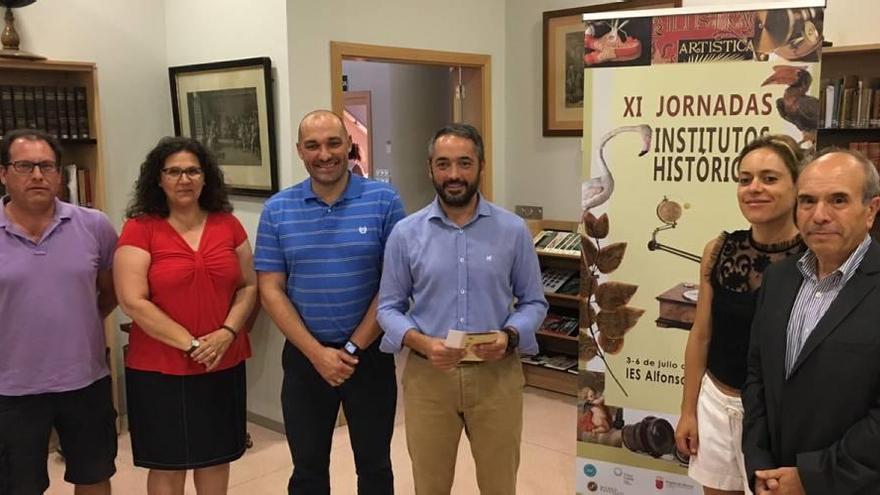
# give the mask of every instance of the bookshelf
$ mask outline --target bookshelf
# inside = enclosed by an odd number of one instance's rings
[[[79,179],[84,180],[87,176],[88,184],[82,184],[91,191],[91,206],[101,210],[105,208],[104,184],[105,180],[101,142],[100,108],[96,64],[89,62],[75,62],[46,60],[34,61],[0,58],[0,87],[43,88],[82,88],[81,93],[83,100],[79,105],[86,110],[77,112],[84,120],[77,129],[88,128],[88,137],[82,137],[77,133],[75,139],[70,132],[70,124],[66,134],[59,132],[63,153],[61,166],[76,165],[78,169],[89,173],[79,173]],[[107,344],[111,375],[114,382],[113,393],[114,406],[119,409],[118,391],[117,346],[115,327],[109,323],[109,318],[104,323],[105,336]],[[2,114],[4,132],[10,130]],[[48,131],[48,123],[35,126]],[[38,119],[34,119],[26,124],[36,123]],[[0,195],[6,193],[0,189]],[[21,127],[15,124],[12,128]]]
[[[868,125],[857,125],[843,128],[838,120],[838,127],[826,127],[821,118],[818,132],[817,149],[833,146],[844,148],[855,148],[862,152],[880,168],[880,43],[823,48],[822,55],[821,78],[823,96],[827,96],[827,85],[847,79],[852,83],[860,82],[869,89],[874,89],[871,100]],[[875,239],[880,239],[880,218],[877,218],[870,232]],[[820,101],[827,104],[823,97]]]
[[[837,100],[837,112],[831,112],[837,121],[836,125],[827,126],[825,120],[820,119],[817,147],[819,149],[829,146],[849,147],[852,143],[865,143],[876,142],[880,146],[880,43],[822,48],[821,82],[822,102],[826,108],[834,107],[834,101],[828,101],[828,86],[836,86],[834,100]],[[841,122],[841,115],[845,85],[855,86],[851,96],[854,100],[850,105],[854,113],[850,114],[849,122]],[[862,95],[867,97],[867,122],[853,122],[858,114],[859,84],[869,93]],[[878,155],[871,157],[877,163]],[[829,112],[823,111],[823,116]],[[880,147],[875,150],[880,152]]]
[[[571,371],[551,368],[546,361],[524,358],[523,363],[523,371],[527,385],[575,396],[577,392],[578,379],[577,368],[578,346],[578,330],[576,322],[571,331],[556,332],[547,330],[549,321],[545,321],[536,333],[541,355],[550,358],[559,357],[573,359],[574,367]],[[580,265],[580,255],[570,250],[546,250],[538,247],[536,251],[545,281],[545,296],[549,305],[548,318],[552,315],[577,322],[579,318],[579,299],[577,295],[555,292],[547,288],[548,272],[553,271],[560,273],[577,274],[579,281]],[[571,221],[539,220],[529,220],[528,224],[533,237],[537,237],[542,231],[555,231],[567,233],[578,233],[578,223]],[[577,241],[577,252],[581,245]]]

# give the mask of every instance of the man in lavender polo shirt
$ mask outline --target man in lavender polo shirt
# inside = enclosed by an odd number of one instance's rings
[[[110,494],[110,478],[115,472],[116,440],[115,421],[102,321],[116,305],[110,268],[117,235],[104,213],[60,202],[56,197],[61,182],[59,142],[52,136],[37,130],[13,130],[0,141],[0,179],[8,191],[0,209],[0,369],[0,493],[12,495],[39,495],[48,488],[47,447],[51,428],[57,429],[66,461],[65,479],[75,485],[76,495]]]

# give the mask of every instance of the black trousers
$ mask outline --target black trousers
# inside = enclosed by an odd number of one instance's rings
[[[390,455],[390,444],[393,431],[397,390],[393,355],[381,353],[378,340],[363,352],[352,376],[339,387],[333,387],[326,383],[306,357],[289,342],[285,343],[282,358],[284,373],[281,397],[285,428],[294,468],[288,486],[288,493],[292,495],[328,495],[330,491],[329,465],[332,436],[341,402],[346,417],[357,471],[359,495],[393,495],[393,478]]]

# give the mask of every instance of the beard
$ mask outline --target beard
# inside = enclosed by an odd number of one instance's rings
[[[447,181],[442,184],[432,180],[435,189],[439,197],[444,204],[454,207],[461,207],[467,205],[479,190],[480,181],[478,177],[472,184],[461,180],[453,180]],[[450,193],[446,188],[451,185],[459,185],[463,186],[463,190],[458,193]]]

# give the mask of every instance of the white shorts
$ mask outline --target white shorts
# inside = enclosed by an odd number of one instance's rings
[[[697,417],[699,441],[697,455],[690,457],[688,475],[705,487],[730,491],[744,491],[747,495],[751,495],[748,485],[742,449],[742,428],[743,406],[740,398],[729,396],[720,391],[706,373],[702,379],[697,408]]]

